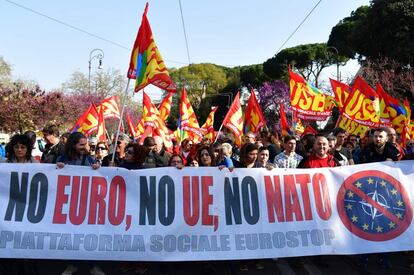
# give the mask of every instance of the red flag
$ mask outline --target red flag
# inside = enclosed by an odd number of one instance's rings
[[[252,132],[257,134],[261,128],[265,125],[266,125],[266,121],[263,115],[255,94],[255,93],[252,89],[251,93],[245,112],[245,119],[244,121],[245,133]]]
[[[107,141],[106,136],[105,122],[104,117],[104,110],[105,109],[101,108],[99,114],[98,123],[97,136],[97,140],[100,141],[104,141],[105,143],[106,139]]]
[[[181,97],[180,112],[180,126],[179,124],[180,132],[180,139],[183,140],[186,138],[190,138],[194,142],[200,141],[202,138],[202,134],[197,118],[189,100],[186,91],[183,86]]]
[[[135,91],[137,92],[149,84],[152,84],[164,90],[171,92],[175,92],[175,85],[173,84],[163,60],[153,38],[152,31],[147,18],[148,4],[147,2],[142,18],[142,21],[135,41],[131,56],[130,64],[127,76],[129,78],[136,79]]]
[[[126,116],[126,121],[128,126],[129,132],[132,137],[136,138],[138,137],[137,132],[134,126],[133,125],[132,121],[129,115],[127,113]]]
[[[347,84],[331,79],[330,80],[330,81],[334,95],[334,100],[339,110],[342,112],[343,107],[348,97],[351,90],[351,89]]]
[[[304,136],[308,134],[316,135],[318,132],[310,125],[308,125],[305,129],[303,133],[302,132],[301,136]]]
[[[240,100],[239,92],[238,92],[230,108],[223,121],[223,126],[229,129],[233,134],[237,145],[241,145],[242,138],[241,140],[241,138],[243,134],[243,116],[241,107]]]
[[[288,124],[288,123],[285,111],[284,110],[283,104],[281,101],[279,111],[280,117],[280,121],[282,136],[291,135],[292,133]]]
[[[76,122],[70,131],[71,133],[76,132],[81,132],[85,134],[86,135],[90,135],[95,131],[97,130],[98,124],[98,113],[94,104],[91,104],[88,109],[84,112]]]

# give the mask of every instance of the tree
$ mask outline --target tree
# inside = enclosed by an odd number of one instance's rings
[[[198,109],[201,103],[202,99],[206,98],[209,95],[215,95],[223,88],[227,85],[227,79],[225,70],[221,67],[213,64],[207,63],[202,63],[200,64],[192,64],[190,65],[171,72],[171,76],[178,89],[181,90],[182,86],[186,88],[189,98],[192,103],[194,108]]]
[[[413,65],[414,57],[414,36],[413,32],[414,26],[414,0],[372,0],[370,6],[362,6],[338,23],[332,30],[329,38],[328,45],[336,47],[340,53],[351,58],[357,55],[361,58],[365,57],[373,59],[388,57],[404,64],[409,64]]]
[[[101,70],[94,73],[91,77],[91,90],[89,90],[89,80],[87,75],[79,71],[75,71],[71,76],[71,78],[62,85],[63,91],[76,94],[95,94],[99,97],[104,98],[114,95],[119,94],[123,94],[125,89],[127,80],[125,76],[120,73],[120,71],[112,68],[105,71]]]
[[[275,114],[279,114],[279,109],[280,103],[282,103],[288,117],[291,113],[290,98],[290,93],[288,85],[284,82],[280,80],[276,80],[274,81],[262,83],[264,84],[258,88],[258,94],[259,104],[262,110],[264,116],[267,122],[267,124],[270,130],[280,130],[277,126],[280,119],[280,115],[276,116]]]
[[[306,44],[284,49],[268,60],[263,65],[263,69],[266,75],[273,79],[283,79],[287,80],[287,71],[289,65],[294,66],[304,78],[308,81],[312,78],[316,87],[318,87],[320,74],[323,69],[338,62],[346,62],[349,58],[342,56],[338,56],[332,55],[332,53],[325,43],[317,43],[313,44]]]
[[[249,87],[257,87],[261,85],[265,82],[270,80],[270,78],[264,73],[263,68],[263,64],[258,64],[254,65],[244,66],[240,67],[240,80],[242,85]]]
[[[406,97],[412,102],[414,97],[414,71],[411,66],[402,64],[403,63],[385,57],[380,59],[368,59],[363,62],[361,73],[364,78],[375,88],[377,83],[380,83],[389,94],[401,101]]]
[[[5,61],[3,57],[0,57],[0,87],[2,87],[10,85],[12,81],[11,80],[11,66]]]

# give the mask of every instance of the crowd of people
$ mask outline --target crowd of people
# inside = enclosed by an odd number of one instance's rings
[[[195,144],[192,139],[183,139],[180,144],[175,144],[173,151],[167,151],[160,136],[146,137],[141,145],[134,141],[126,134],[120,134],[115,145],[103,141],[97,142],[96,138],[88,138],[80,132],[60,134],[59,129],[56,125],[49,125],[42,130],[43,138],[46,144],[44,148],[40,159],[31,155],[35,145],[36,135],[30,131],[23,134],[15,134],[5,148],[5,158],[0,157],[0,162],[17,163],[55,163],[59,169],[67,165],[89,166],[93,169],[98,169],[102,166],[108,166],[119,167],[131,170],[172,166],[178,169],[191,169],[189,167],[210,167],[215,166],[219,169],[258,168],[264,168],[269,170],[277,168],[309,168],[332,167],[384,161],[398,161],[404,159],[414,159],[414,140],[407,140],[405,149],[402,147],[398,136],[393,128],[379,128],[369,130],[365,137],[349,135],[342,129],[334,129],[331,133],[319,134],[308,134],[300,138],[289,135],[280,140],[269,131],[263,130],[257,134],[250,132],[246,134],[244,143],[240,148],[235,145],[230,135],[223,136],[214,142],[206,138]],[[91,269],[91,274],[105,274],[96,262],[89,262]],[[68,275],[77,271],[76,262],[68,266],[62,274]],[[380,254],[382,265],[387,268],[391,265],[387,254]],[[251,262],[241,263],[240,270],[245,271],[252,267]],[[137,273],[145,273],[145,265],[140,264],[131,267],[138,269]],[[368,256],[361,256],[361,264],[366,265],[368,261]],[[262,269],[261,263],[256,261],[253,268]],[[131,265],[123,265],[121,270],[128,269]]]

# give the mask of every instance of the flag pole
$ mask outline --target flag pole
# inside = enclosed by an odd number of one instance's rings
[[[222,123],[219,129],[219,131],[218,131],[214,142],[217,142],[218,138],[223,127],[223,123]]]
[[[119,122],[115,139],[114,148],[114,150],[112,156],[111,162],[113,163],[114,161],[115,156],[116,152],[116,148],[119,136],[121,126],[123,118],[124,111],[126,103],[127,95],[129,89],[130,79],[129,77],[128,80],[125,91],[123,101],[120,117],[120,121]]]

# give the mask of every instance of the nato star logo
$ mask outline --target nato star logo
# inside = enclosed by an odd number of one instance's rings
[[[371,170],[356,173],[345,180],[338,193],[337,202],[338,212],[342,221],[351,233],[356,235],[361,238],[373,241],[383,241],[392,239],[400,235],[407,229],[411,222],[412,218],[412,211],[409,197],[400,182],[391,176],[381,171],[375,171]]]

